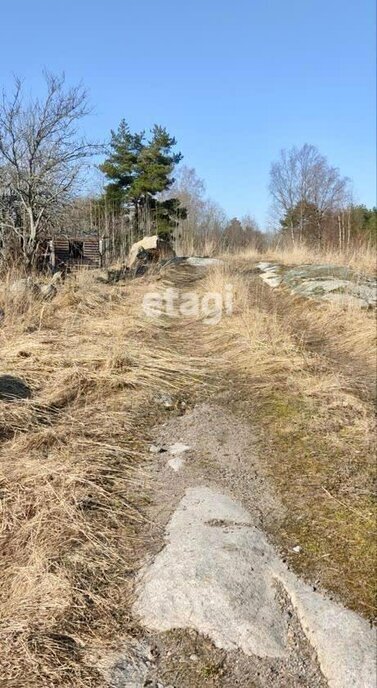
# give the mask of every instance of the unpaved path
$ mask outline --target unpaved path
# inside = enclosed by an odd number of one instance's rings
[[[120,688],[140,688],[144,686],[184,688],[200,686],[249,687],[371,688],[375,686],[374,635],[367,622],[302,582],[291,572],[264,535],[264,528],[283,518],[284,512],[266,479],[258,459],[256,443],[251,428],[215,401],[196,406],[181,417],[174,417],[155,431],[151,477],[155,485],[154,499],[149,509],[148,553],[135,587],[134,617],[140,625],[134,644],[105,662],[103,670],[110,685]]]

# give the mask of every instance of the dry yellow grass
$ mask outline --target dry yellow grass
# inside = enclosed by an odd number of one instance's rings
[[[156,285],[222,292],[225,283],[233,283],[235,310],[216,326],[205,326],[197,319],[146,321],[140,308],[145,291],[156,288],[153,277],[112,286],[98,282],[96,273],[81,271],[67,281],[51,303],[11,298],[6,282],[1,286],[0,303],[6,314],[0,329],[0,376],[12,375],[30,386],[31,398],[0,401],[0,433],[2,540],[0,603],[1,672],[7,688],[102,685],[100,676],[83,661],[90,645],[106,645],[127,632],[133,624],[129,610],[132,577],[142,554],[143,508],[150,494],[140,455],[159,411],[152,399],[163,389],[195,399],[203,391],[198,382],[212,377],[213,385],[229,386],[228,403],[258,428],[262,460],[287,508],[288,517],[278,532],[272,534],[288,553],[297,540],[304,550],[292,563],[313,580],[317,578],[354,608],[373,616],[372,575],[375,562],[371,478],[373,472],[371,383],[374,370],[374,321],[368,313],[345,311],[330,305],[310,303],[270,289],[250,271],[250,256],[229,257],[227,265],[216,268],[193,285],[193,270],[168,269]]]
[[[376,475],[374,402],[376,374],[376,334],[374,313],[296,297],[283,290],[273,290],[254,274],[250,256],[227,256],[224,264],[212,268],[207,277],[196,284],[197,291],[224,293],[225,285],[232,284],[234,297],[233,314],[223,317],[218,325],[205,326],[201,317],[174,327],[170,337],[190,357],[194,349],[206,353],[208,372],[225,391],[225,404],[251,422],[259,438],[260,456],[280,498],[286,507],[286,518],[271,534],[294,568],[314,583],[333,592],[345,604],[371,618],[376,616],[375,575],[377,561],[376,532],[377,512],[374,493]],[[192,290],[192,274],[173,276],[171,283]],[[299,543],[303,550],[299,557],[291,549]]]
[[[242,269],[239,258],[234,268],[234,261],[212,270],[202,288],[223,291],[225,283],[234,285],[235,304],[232,316],[224,318],[216,328],[203,330],[210,356],[222,357],[222,370],[230,382],[226,403],[251,421],[259,436],[261,458],[287,510],[287,517],[273,535],[295,568],[337,594],[346,604],[370,617],[375,616],[376,519],[377,513],[373,495],[373,485],[376,476],[374,411],[373,400],[375,380],[375,316],[367,312],[346,310],[329,304],[308,302],[278,290],[272,290],[257,277],[250,274],[250,261],[248,256]],[[291,554],[295,544],[302,546],[302,555]]]
[[[350,267],[357,273],[368,275],[375,275],[377,271],[377,254],[375,246],[362,245],[358,247],[352,246],[347,250],[327,249],[329,250],[317,249],[304,245],[289,247],[272,247],[264,253],[257,252],[255,249],[243,250],[237,251],[226,255],[227,261],[237,262],[241,257],[241,261],[257,262],[263,260],[274,262],[284,265],[293,266],[307,264],[325,264],[342,265]]]
[[[151,400],[159,391],[169,389],[174,395],[198,378],[197,360],[194,365],[165,342],[163,328],[157,329],[143,318],[141,306],[144,291],[149,288],[148,281],[136,281],[123,286],[110,286],[98,282],[96,273],[84,271],[69,279],[51,303],[11,298],[6,283],[0,300],[6,315],[0,331],[0,392],[2,375],[10,375],[23,381],[31,389],[31,397],[23,399],[0,399],[2,542],[0,601],[1,674],[6,686],[92,686],[102,683],[98,675],[84,664],[83,653],[92,642],[102,643],[125,632],[129,623],[127,601],[130,591],[129,573],[133,571],[140,552],[139,530],[143,520],[142,509],[149,492],[140,464],[140,452],[158,410]]]

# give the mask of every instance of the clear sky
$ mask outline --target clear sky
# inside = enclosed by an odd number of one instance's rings
[[[153,123],[164,124],[177,138],[187,166],[194,167],[206,183],[208,194],[220,203],[229,214],[241,216],[250,211],[263,226],[269,206],[268,185],[269,167],[281,148],[306,142],[315,144],[342,173],[352,178],[357,200],[370,206],[375,204],[375,44],[374,0],[112,0],[108,2],[101,0],[19,0],[1,3],[0,82],[7,88],[14,74],[21,75],[35,92],[41,88],[41,71],[45,67],[52,71],[65,71],[68,82],[73,84],[81,79],[88,88],[94,112],[86,122],[87,135],[103,140],[124,116],[134,130],[149,128]]]

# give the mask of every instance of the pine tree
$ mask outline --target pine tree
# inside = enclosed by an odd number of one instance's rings
[[[179,207],[179,201],[173,198],[168,201],[159,201],[156,197],[159,193],[167,190],[175,180],[171,176],[175,166],[182,159],[182,155],[173,151],[176,144],[175,138],[170,136],[165,128],[157,125],[153,127],[150,140],[146,140],[145,132],[132,134],[126,122],[122,120],[116,132],[111,131],[110,153],[107,159],[100,165],[100,169],[104,172],[109,181],[105,191],[107,199],[120,208],[132,207],[134,227],[137,237],[145,231],[147,223],[159,234],[170,235],[172,230],[177,225],[179,217],[184,217],[185,210]]]
[[[175,198],[170,198],[163,201],[154,200],[155,206],[154,205],[155,215],[155,223],[157,234],[163,238],[170,239],[174,229],[178,227],[180,220],[187,218],[187,209],[181,206],[179,199]]]

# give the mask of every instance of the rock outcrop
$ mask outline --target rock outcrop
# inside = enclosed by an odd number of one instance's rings
[[[377,306],[377,283],[375,278],[359,275],[346,266],[333,265],[329,264],[317,265],[310,264],[291,268],[286,268],[275,263],[261,262],[255,266],[259,269],[261,278],[271,287],[286,286],[294,294],[308,298],[327,301],[344,306],[353,306],[359,308],[371,308]]]
[[[130,250],[127,265],[129,269],[137,268],[138,260],[142,259],[146,262],[157,262],[163,259],[173,258],[175,253],[169,242],[162,239],[157,235],[155,235],[148,237],[144,237],[139,241],[133,244]]]

